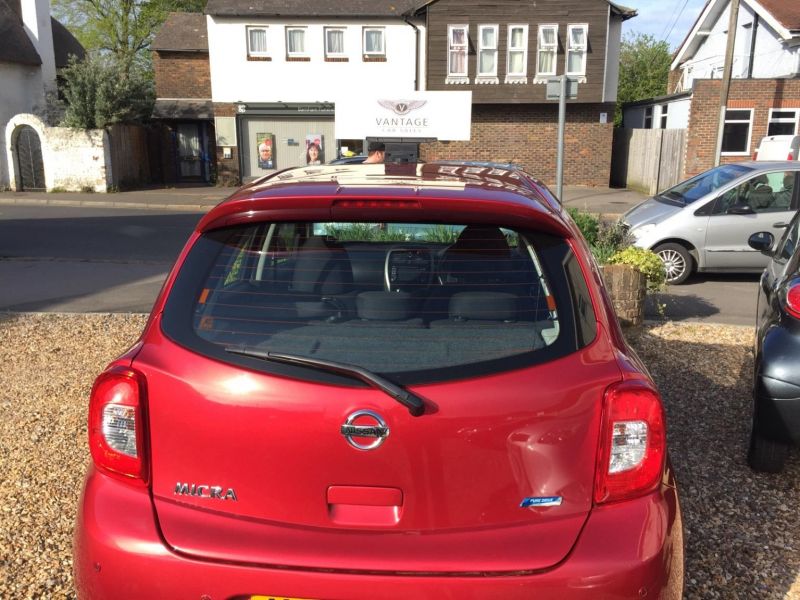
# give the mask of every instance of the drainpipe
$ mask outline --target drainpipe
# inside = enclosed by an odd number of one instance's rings
[[[417,91],[419,90],[419,73],[420,51],[420,33],[419,28],[410,21],[409,17],[404,15],[403,18],[404,22],[414,29],[415,35],[415,46],[416,50],[415,61],[415,69],[414,90]]]
[[[754,13],[751,31],[751,40],[749,62],[747,74],[748,79],[752,79],[755,57],[756,41],[759,24],[759,14]]]

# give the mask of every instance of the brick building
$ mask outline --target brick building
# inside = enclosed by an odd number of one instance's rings
[[[488,11],[453,0],[405,0],[401,2],[346,0],[335,4],[316,0],[296,4],[282,0],[209,0],[205,15],[172,15],[156,38],[154,61],[158,101],[155,113],[169,125],[181,166],[182,130],[189,131],[189,124],[203,125],[198,146],[203,147],[202,130],[217,141],[209,151],[218,178],[227,181],[246,180],[285,167],[306,164],[308,140],[320,142],[324,162],[364,149],[364,139],[341,140],[334,137],[336,106],[347,93],[367,95],[372,89],[399,97],[414,91],[471,91],[473,100],[470,141],[442,141],[420,145],[420,157],[425,160],[454,158],[518,163],[548,183],[555,180],[557,125],[557,103],[546,99],[546,79],[565,73],[578,81],[578,97],[567,104],[565,183],[584,185],[608,185],[622,22],[637,13],[603,0],[541,0],[535,4],[504,0],[495,2]],[[269,160],[259,156],[264,145],[269,145]],[[201,33],[200,18],[205,20],[207,43]]]
[[[741,0],[735,35],[731,85],[727,102],[720,163],[749,160],[764,135],[800,134],[800,3],[777,0]],[[670,95],[626,104],[623,110],[623,125],[627,128],[679,128],[687,130],[684,166],[684,177],[690,177],[714,166],[720,107],[721,82],[730,12],[730,0],[709,0],[682,44],[675,53],[669,80]]]

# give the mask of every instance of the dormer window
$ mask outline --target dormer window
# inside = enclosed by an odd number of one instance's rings
[[[267,27],[259,27],[249,26],[246,28],[247,34],[247,45],[248,57],[260,58],[268,56],[267,35]]]
[[[586,72],[586,59],[588,43],[587,41],[588,33],[588,25],[584,24],[572,24],[568,26],[568,40],[566,74],[576,76],[585,76]]]
[[[468,43],[468,25],[448,25],[448,70],[447,83],[468,83],[468,67],[467,63]]]
[[[306,27],[286,27],[286,52],[288,60],[309,60],[306,47]]]
[[[542,79],[549,76],[555,76],[556,72],[558,41],[558,24],[546,24],[539,26],[538,37],[537,62],[537,77]]]
[[[508,30],[508,42],[507,65],[506,83],[527,83],[527,57],[528,25],[521,25],[509,25]]]

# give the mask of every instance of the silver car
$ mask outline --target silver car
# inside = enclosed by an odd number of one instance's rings
[[[622,219],[637,246],[654,250],[665,264],[668,284],[682,284],[694,271],[724,271],[761,272],[769,261],[767,256],[749,247],[747,238],[758,231],[770,231],[778,238],[800,205],[800,162],[749,162],[726,164],[712,169],[683,182],[647,200],[625,213]]]

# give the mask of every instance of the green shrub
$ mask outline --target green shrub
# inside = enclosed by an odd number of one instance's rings
[[[634,246],[629,246],[613,255],[607,260],[608,264],[624,264],[632,266],[642,273],[646,278],[649,291],[656,291],[662,288],[665,282],[666,276],[663,261],[651,250],[639,248]]]
[[[597,244],[598,234],[600,226],[600,222],[598,218],[592,214],[580,210],[569,206],[567,210],[569,214],[575,222],[584,237],[589,245],[593,246]]]

